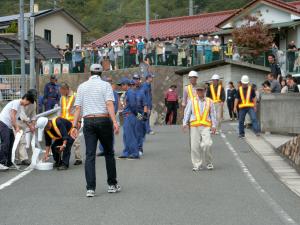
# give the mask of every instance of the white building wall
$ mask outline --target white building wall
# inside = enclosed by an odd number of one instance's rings
[[[73,35],[73,37],[74,47],[77,43],[81,45],[81,32],[79,28],[78,28],[61,13],[55,13],[57,14],[50,15],[36,20],[35,31],[36,31],[36,35],[40,36],[44,38],[44,29],[51,30],[51,43],[54,47],[58,45],[63,48],[65,46],[67,39],[67,34],[69,34]]]

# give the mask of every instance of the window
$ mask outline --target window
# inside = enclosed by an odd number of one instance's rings
[[[44,37],[47,41],[51,43],[51,30],[49,30],[45,29],[44,32]]]
[[[70,49],[73,49],[73,35],[69,34],[67,34],[67,40],[66,41],[69,45]]]

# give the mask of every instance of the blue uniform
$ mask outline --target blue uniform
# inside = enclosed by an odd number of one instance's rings
[[[138,147],[139,151],[143,152],[143,144],[146,133],[146,121],[142,119],[137,119],[136,126],[136,130]],[[136,91],[136,97],[137,111],[138,113],[143,115],[144,113],[144,107],[147,106],[148,106],[148,104],[144,89],[141,87],[139,87]]]
[[[144,91],[146,98],[148,109],[149,110],[151,111],[152,109],[152,92],[151,83],[146,82],[144,83],[143,83],[142,87],[144,90]],[[149,118],[150,118],[150,114],[149,113],[148,118],[145,124],[146,128],[146,132],[148,135],[151,131],[150,123]]]
[[[56,104],[59,104],[60,97],[59,86],[57,84],[49,82],[49,83],[46,84],[44,90],[44,95],[45,111],[47,111],[53,109]]]
[[[125,108],[123,112],[124,121],[123,128],[123,140],[125,148],[124,149],[122,155],[124,157],[130,157],[139,158],[138,144],[137,141],[136,128],[135,130],[137,120],[136,117],[137,113],[136,94],[136,90],[130,89],[126,92],[125,96],[125,100],[126,104]]]

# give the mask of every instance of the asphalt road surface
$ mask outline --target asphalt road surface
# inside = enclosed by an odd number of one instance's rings
[[[215,170],[193,172],[190,157],[188,135],[182,133],[179,126],[167,127],[155,127],[156,135],[148,136],[145,145],[145,154],[143,159],[134,161],[124,160],[117,160],[118,179],[123,190],[118,194],[107,194],[105,164],[103,158],[97,158],[97,183],[96,198],[85,198],[85,182],[83,165],[79,166],[73,166],[74,156],[72,156],[72,165],[68,171],[33,171],[9,186],[0,189],[0,225],[149,225],[198,225],[202,224],[219,225],[273,225],[300,224],[300,199],[275,177],[269,168],[250,148],[245,141],[237,138],[235,127],[228,124],[223,126],[223,134],[213,137],[214,142],[213,150]],[[0,172],[0,185],[19,174],[18,171]],[[122,139],[119,135],[116,139],[116,156],[122,151]]]

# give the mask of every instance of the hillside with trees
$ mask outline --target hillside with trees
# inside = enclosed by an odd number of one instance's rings
[[[145,0],[56,0],[56,7],[62,7],[66,9],[87,26],[91,31],[86,35],[85,40],[90,41],[94,40],[116,29],[124,24],[124,23],[144,20],[145,16]],[[159,19],[171,17],[188,15],[188,0],[149,0],[151,9],[151,19]],[[233,0],[224,2],[224,0],[194,0],[194,14],[200,13],[217,11],[237,8],[241,7],[251,0]],[[0,16],[3,16],[18,13],[19,7],[19,0],[1,0],[0,12]],[[54,0],[35,0],[35,3],[39,4],[39,10],[53,8],[54,6]],[[29,11],[29,0],[24,0],[26,5],[26,11]]]

